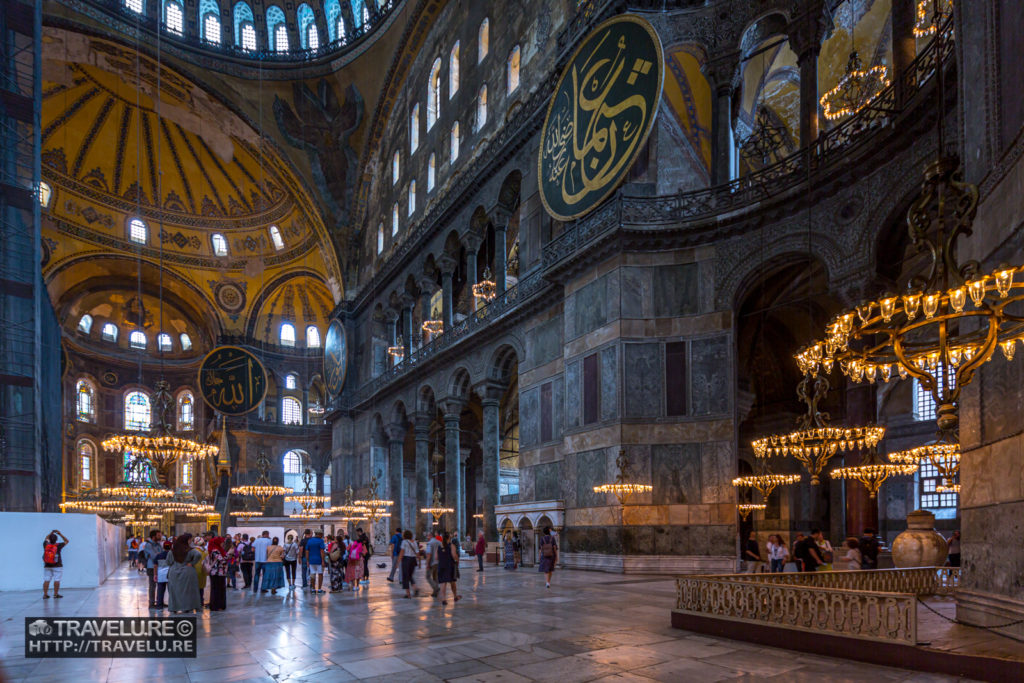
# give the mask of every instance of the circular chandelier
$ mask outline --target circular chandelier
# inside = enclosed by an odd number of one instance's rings
[[[621,506],[625,506],[629,499],[635,494],[651,492],[654,486],[629,480],[630,463],[624,449],[620,449],[616,462],[618,473],[614,482],[592,487],[595,493],[613,493],[619,501]]]
[[[454,508],[446,507],[442,504],[440,491],[437,487],[434,490],[431,506],[419,509],[421,513],[431,515],[439,520],[446,514],[454,513],[455,512]]]
[[[404,344],[404,336],[399,335],[395,344],[387,347],[387,352],[396,364],[404,358],[405,349]]]
[[[870,448],[860,464],[836,468],[830,472],[830,476],[835,479],[847,479],[859,481],[867,488],[871,499],[875,499],[883,482],[892,476],[911,475],[917,470],[918,466],[917,462],[911,463],[885,462],[880,459],[875,448]]]
[[[959,475],[961,452],[959,444],[939,441],[890,454],[888,457],[891,462],[917,466],[926,462],[932,464],[942,478],[942,482],[936,486],[935,491],[939,493],[960,493]]]
[[[473,285],[472,290],[474,297],[488,303],[497,296],[497,287],[492,278],[492,274],[488,265],[483,274],[483,279],[478,283]]]
[[[912,34],[917,38],[922,38],[936,33],[938,27],[952,17],[953,0],[918,0],[916,10],[916,19]]]
[[[237,486],[230,489],[230,493],[253,497],[259,503],[260,509],[259,515],[254,515],[247,512],[245,516],[260,516],[270,499],[275,496],[288,494],[293,491],[286,487],[271,484],[268,476],[270,464],[262,448],[257,458],[256,467],[259,475],[255,484]]]
[[[438,319],[431,319],[423,321],[422,325],[423,331],[432,334],[438,334],[442,332],[444,327],[443,325],[443,321]]]
[[[741,516],[742,520],[746,521],[752,512],[765,510],[767,506],[765,503],[741,503],[737,505],[737,509]]]
[[[365,509],[365,516],[372,524],[382,519],[390,517],[390,513],[387,509],[395,504],[392,500],[378,498],[378,490],[379,484],[375,474],[371,478],[368,492],[369,496],[367,499],[354,501],[354,505],[359,506]]]
[[[808,412],[797,419],[797,429],[789,434],[767,436],[753,441],[752,445],[756,456],[762,458],[791,456],[803,464],[811,476],[811,485],[820,485],[820,475],[824,466],[837,452],[876,447],[884,435],[885,427],[878,426],[833,427],[829,425],[829,414],[818,410],[818,403],[824,398],[829,388],[829,381],[822,375],[805,374],[797,389],[798,397],[808,405]],[[813,381],[813,390],[809,387]]]
[[[307,466],[304,471],[302,478],[304,483],[303,493],[286,495],[284,499],[285,503],[299,503],[303,509],[288,515],[293,518],[314,519],[322,517],[327,514],[329,510],[326,506],[330,499],[328,495],[318,495],[313,493],[312,484],[314,476],[312,470]]]
[[[358,516],[369,512],[368,508],[360,505],[356,505],[353,501],[354,491],[350,484],[346,489],[345,502],[341,505],[330,507],[330,513],[342,513],[344,521],[352,521]]]
[[[887,66],[879,64],[865,69],[855,48],[850,54],[845,73],[836,85],[821,97],[820,101],[825,117],[830,120],[834,120],[857,113],[869,105],[890,83]]]

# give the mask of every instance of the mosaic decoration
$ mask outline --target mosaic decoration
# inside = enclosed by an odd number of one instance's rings
[[[347,371],[347,341],[344,328],[338,320],[333,320],[328,327],[324,347],[324,375],[326,388],[333,397],[340,394],[345,382]]]
[[[239,347],[229,346],[222,346],[214,349],[203,360],[198,373],[198,383],[205,402],[212,408],[226,415],[236,416],[245,414],[256,408],[263,401],[267,388],[267,376],[264,367],[252,353]]]
[[[226,312],[232,314],[238,313],[243,310],[246,304],[246,298],[244,290],[233,282],[221,282],[217,283],[211,283],[215,299],[219,307]]]
[[[579,46],[563,72],[550,103],[541,136],[538,165],[542,201],[549,214],[562,221],[578,218],[588,213],[606,199],[625,177],[642,148],[653,125],[661,95],[664,75],[663,51],[657,35],[648,22],[636,16],[622,15],[602,23]]]

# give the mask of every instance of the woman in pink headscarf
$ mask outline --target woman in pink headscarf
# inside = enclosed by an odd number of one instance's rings
[[[208,554],[204,562],[204,567],[210,579],[211,588],[210,592],[209,607],[210,611],[222,611],[226,609],[226,583],[229,567],[229,560],[224,550],[222,537],[213,537],[208,543]]]
[[[364,545],[356,538],[351,541],[348,550],[348,557],[345,580],[352,588],[353,593],[357,590],[363,575],[363,555],[366,551]]]

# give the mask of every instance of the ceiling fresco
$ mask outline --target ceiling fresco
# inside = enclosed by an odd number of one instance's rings
[[[702,60],[698,48],[683,46],[665,50],[666,76],[664,82],[663,98],[668,104],[681,129],[693,148],[699,152],[699,157],[707,170],[710,171],[711,159],[711,96],[710,87],[705,77],[701,72]]]

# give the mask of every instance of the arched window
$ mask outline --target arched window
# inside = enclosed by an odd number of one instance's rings
[[[177,405],[178,431],[192,431],[194,427],[194,400],[191,391],[184,391],[178,396]]]
[[[148,230],[146,225],[141,219],[133,218],[129,224],[129,237],[131,241],[140,244],[147,244]]]
[[[112,323],[104,323],[101,333],[101,337],[104,341],[115,342],[117,341],[118,333],[118,328]]]
[[[377,231],[376,249],[378,255],[382,254],[384,247],[384,231],[383,224],[379,224]]]
[[[399,208],[397,203],[393,204],[392,217],[392,236],[397,236],[399,229]]]
[[[344,21],[343,16],[339,14],[336,21],[336,30],[337,40],[343,43],[346,40],[347,34]]]
[[[93,422],[95,419],[95,394],[92,385],[87,381],[83,379],[78,381],[76,387],[76,396],[77,420],[83,422]]]
[[[181,462],[181,480],[180,485],[184,488],[191,488],[193,485],[193,467],[192,463],[188,461]]]
[[[236,46],[248,51],[256,51],[256,37],[253,14],[249,5],[245,1],[234,4],[233,13]]]
[[[162,352],[170,352],[172,349],[172,339],[170,334],[164,333],[160,333],[157,340],[158,342],[158,350]]]
[[[416,208],[416,180],[411,180],[408,187],[408,215],[412,216]]]
[[[485,18],[481,23],[478,30],[478,41],[477,60],[479,64],[485,58],[489,51],[489,19]]]
[[[144,332],[140,330],[134,330],[130,333],[129,342],[130,348],[141,349],[145,349],[147,346],[147,338]]]
[[[216,45],[220,45],[222,40],[221,33],[220,8],[216,0],[201,0],[199,8],[199,22],[202,38],[205,42]]]
[[[512,93],[519,87],[520,81],[520,65],[521,53],[520,48],[517,44],[512,50],[509,56],[507,64],[507,92]]]
[[[289,346],[294,347],[296,340],[296,334],[294,326],[290,323],[286,322],[281,324],[280,331],[280,343],[285,346]]]
[[[486,122],[487,118],[487,97],[488,95],[486,83],[480,87],[478,96],[476,112],[476,128],[478,131],[482,129]]]
[[[459,124],[456,120],[452,125],[450,141],[450,163],[454,163],[459,155]]]
[[[190,337],[187,333],[181,333],[179,338],[181,345],[183,351],[189,351],[192,347],[192,343]]]
[[[296,390],[298,387],[298,378],[297,374],[293,373],[288,373],[285,378],[285,390]]]
[[[79,461],[80,481],[83,488],[92,488],[93,476],[93,466],[95,450],[91,442],[83,439],[79,441],[77,449]]]
[[[52,197],[52,189],[50,185],[44,181],[41,181],[39,185],[39,200],[42,208],[48,208]]]
[[[354,24],[357,29],[364,26],[368,17],[365,5],[365,0],[351,0],[352,16],[353,16]]]
[[[82,316],[78,325],[78,330],[86,334],[90,333],[93,320],[90,314],[86,314]]]
[[[410,155],[418,148],[419,140],[419,105],[417,102],[413,107],[410,117]]]
[[[226,238],[221,233],[214,233],[211,237],[211,241],[214,254],[219,257],[228,256],[228,246]]]
[[[361,10],[362,24],[365,28],[369,26],[370,18],[369,9],[368,5],[364,2]]]
[[[132,391],[125,395],[124,404],[124,429],[127,431],[146,431],[150,430],[151,414],[150,400],[147,394],[140,391]]]
[[[304,3],[299,5],[296,13],[296,17],[302,49],[307,49],[316,50],[319,46],[319,38],[315,23],[315,16],[312,10],[308,4]]]
[[[284,243],[279,230],[277,226],[270,226],[269,231],[270,236],[275,249],[276,250],[280,250],[284,248]]]
[[[267,33],[270,39],[273,50],[277,52],[287,52],[289,49],[287,29],[286,21],[284,13],[279,6],[273,5],[266,9]]]
[[[308,348],[320,348],[321,344],[320,336],[318,328],[314,325],[309,325],[306,329],[306,344]]]
[[[459,91],[460,79],[459,54],[460,44],[457,40],[452,48],[449,58],[449,100]]]
[[[392,160],[392,173],[393,185],[397,184],[399,180],[400,176],[400,152],[395,150]]]
[[[306,454],[301,451],[293,450],[285,453],[282,459],[283,473],[283,485],[295,492],[303,492],[304,486],[302,478],[307,462]],[[301,504],[296,502],[284,502],[284,514],[296,513],[302,510]]]
[[[144,4],[144,0],[124,0],[124,6],[129,10],[134,12],[138,14],[143,14],[145,8]]]
[[[290,397],[284,397],[282,400],[282,423],[286,425],[302,425],[302,411],[300,402],[296,398]]]
[[[427,177],[427,192],[429,193],[434,189],[436,177],[436,157],[434,153],[431,153],[428,160]]]
[[[168,0],[164,6],[164,23],[165,27],[169,32],[179,36],[183,34],[184,12],[184,8],[180,3],[173,0]]]
[[[427,130],[429,131],[440,116],[440,91],[441,79],[440,75],[441,63],[440,57],[434,61],[431,69],[428,82],[427,113]]]
[[[293,450],[286,453],[283,458],[283,468],[284,474],[302,474],[303,470],[303,459],[301,453]]]
[[[325,15],[329,42],[333,42],[344,39],[344,28],[341,19],[341,8],[339,0],[327,0],[324,4],[324,11]]]

